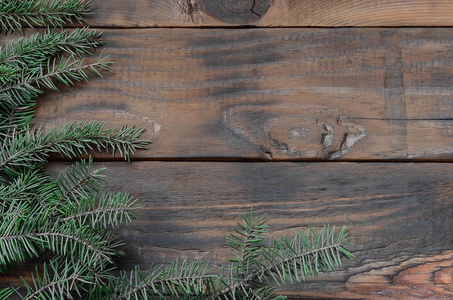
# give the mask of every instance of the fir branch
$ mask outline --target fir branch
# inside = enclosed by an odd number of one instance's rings
[[[81,291],[84,291],[84,284],[94,284],[95,280],[88,270],[86,264],[79,262],[75,263],[67,260],[62,263],[53,260],[47,264],[44,263],[42,273],[36,267],[36,273],[32,275],[33,286],[29,285],[24,279],[23,281],[24,285],[27,290],[27,294],[22,299],[30,300],[33,299],[73,299],[73,293],[81,297]]]
[[[306,234],[301,231],[290,243],[284,236],[283,242],[275,239],[272,247],[263,247],[261,250],[262,260],[260,263],[262,267],[248,274],[244,278],[239,278],[236,282],[227,285],[217,293],[206,298],[206,300],[217,299],[222,299],[230,296],[234,297],[238,290],[245,292],[256,288],[256,285],[260,286],[263,282],[282,283],[287,284],[295,281],[300,282],[300,278],[304,279],[309,276],[316,276],[321,272],[334,271],[336,266],[341,266],[341,257],[351,258],[354,257],[349,251],[344,248],[344,243],[349,239],[347,236],[347,228],[343,227],[337,237],[334,237],[335,227],[331,230],[327,227],[322,230],[317,234],[312,229]],[[221,280],[219,286],[226,281]]]
[[[100,70],[109,71],[112,62],[107,60],[109,56],[103,57],[102,52],[97,62],[85,65],[83,59],[77,59],[73,56],[65,60],[57,58],[52,61],[49,60],[47,64],[47,73],[44,73],[45,68],[37,67],[33,72],[21,75],[21,80],[4,86],[0,89],[0,102],[4,102],[13,107],[19,106],[27,101],[35,99],[39,94],[43,93],[42,86],[52,90],[58,91],[58,88],[53,80],[57,80],[67,86],[71,86],[80,81],[88,81],[89,78],[87,74],[88,71],[98,76],[102,76]]]
[[[28,170],[20,174],[17,178],[16,178],[8,184],[0,185],[0,206],[10,206],[14,202],[31,202],[37,199],[36,190],[37,189],[49,183],[49,176],[41,170]],[[1,221],[1,215],[0,218]]]
[[[231,234],[229,239],[227,239],[229,247],[239,252],[239,254],[230,251],[236,258],[229,260],[235,264],[234,270],[238,272],[237,276],[243,276],[257,261],[257,259],[263,246],[263,241],[267,234],[269,228],[266,223],[267,221],[266,215],[261,216],[260,218],[254,219],[253,214],[253,210],[250,211],[252,212],[242,215],[242,224],[238,222],[237,225],[238,228],[232,228],[236,234]]]
[[[27,38],[22,37],[15,41],[10,41],[4,48],[0,45],[0,67],[8,67],[13,70],[9,72],[17,75],[17,67],[27,68],[27,69],[40,66],[59,53],[63,52],[71,56],[81,56],[84,54],[90,54],[93,49],[106,43],[101,40],[101,35],[94,30],[89,30],[88,26],[83,28],[77,28],[72,31],[66,31],[56,32],[53,30],[48,30],[43,33],[36,33]]]
[[[11,214],[7,214],[2,220],[0,227],[0,270],[5,269],[7,265],[17,262],[24,262],[39,255],[39,250],[35,243],[26,236],[32,228],[23,224],[17,215]]]
[[[12,216],[0,226],[0,248],[2,251],[0,254],[0,266],[16,262],[23,262],[38,255],[42,251],[50,251],[57,255],[69,257],[83,257],[88,254],[98,265],[103,265],[107,262],[112,262],[112,256],[119,254],[115,249],[121,244],[112,242],[113,239],[111,234],[100,235],[95,231],[86,226],[80,226],[74,222],[67,222],[61,225],[57,223],[51,227],[47,226],[40,228],[35,233],[36,227],[26,223],[20,225],[16,222],[17,216]]]
[[[77,157],[83,154],[88,154],[88,150],[108,151],[111,150],[114,156],[118,151],[127,161],[136,149],[147,149],[148,141],[138,140],[144,129],[132,127],[128,128],[124,126],[117,130],[113,128],[104,129],[105,123],[89,122],[82,122],[66,124],[61,130],[54,130],[44,135],[42,130],[34,132],[19,133],[10,138],[6,138],[0,146],[1,153],[0,160],[0,170],[9,173],[16,173],[15,168],[21,167],[26,168],[45,162],[47,156],[51,153],[56,153],[66,157],[72,158]]]
[[[274,240],[272,246],[266,246],[262,243],[267,230],[265,215],[255,219],[251,213],[242,215],[242,223],[238,223],[238,228],[228,241],[229,246],[240,253],[232,260],[235,265],[227,270],[222,269],[219,275],[213,275],[207,269],[207,264],[196,262],[191,265],[183,264],[179,269],[177,260],[173,262],[167,270],[162,266],[155,269],[151,268],[150,274],[145,277],[137,267],[129,276],[123,272],[117,282],[110,285],[104,292],[105,299],[219,299],[286,299],[275,295],[276,289],[270,284],[291,283],[304,279],[308,276],[316,276],[321,272],[330,271],[341,265],[341,257],[352,258],[352,254],[342,246],[348,240],[347,231],[345,227],[335,236],[335,228],[326,227],[317,234],[312,228],[306,233],[300,232],[291,242],[286,238]],[[240,269],[237,265],[243,265]]]
[[[27,25],[31,27],[36,26],[42,26],[61,27],[66,23],[76,21],[80,23],[84,22],[83,16],[88,14],[91,1],[77,0],[9,0],[11,1],[2,0],[0,3],[0,25],[4,34],[10,33],[17,29],[22,30],[22,25]]]
[[[100,197],[99,201],[96,201],[96,196],[88,196],[81,199],[77,207],[67,205],[63,207],[63,215],[68,216],[61,219],[62,222],[66,222],[74,220],[81,224],[87,224],[94,228],[106,228],[107,226],[116,227],[123,222],[131,222],[131,218],[137,216],[132,210],[137,208],[136,204],[128,194],[118,193],[103,193]]]
[[[20,70],[16,67],[15,67],[8,65],[1,65],[0,63],[0,86],[2,86],[7,84],[10,82],[17,80],[17,79],[20,74]],[[1,47],[0,50],[1,52]]]
[[[93,30],[91,31],[87,28],[77,28],[70,32],[66,31],[58,32],[51,30],[41,33],[34,34],[27,38],[20,38],[15,44],[11,41],[4,48],[0,47],[0,91],[0,108],[2,112],[0,119],[0,135],[10,136],[13,130],[22,131],[32,122],[35,103],[34,99],[42,92],[39,85],[49,86],[53,89],[57,89],[56,85],[51,82],[55,79],[71,86],[75,81],[89,79],[84,75],[79,74],[88,71],[100,76],[98,69],[108,68],[109,62],[101,55],[97,63],[84,66],[83,59],[78,60],[74,57],[89,53],[96,47],[105,43],[100,40],[100,34]],[[52,58],[63,52],[71,56],[68,60],[62,60],[57,57],[52,62]]]
[[[87,163],[85,160],[77,162],[72,166],[61,172],[58,180],[52,188],[51,192],[57,196],[49,199],[53,199],[53,201],[47,203],[47,206],[51,207],[50,215],[54,215],[55,212],[64,202],[66,209],[77,206],[80,206],[79,200],[93,195],[95,196],[101,186],[102,188],[101,182],[105,181],[104,177],[106,177],[100,173],[106,172],[106,168],[95,169],[97,170],[91,170],[92,159],[90,158]]]
[[[0,103],[0,140],[5,138],[12,137],[13,132],[18,133],[26,131],[29,127],[33,120],[33,115],[36,102],[35,100],[28,100],[20,106],[11,106],[5,103]]]
[[[209,275],[208,264],[199,262],[189,263],[185,260],[180,264],[178,260],[174,260],[167,269],[162,266],[155,269],[151,266],[150,274],[145,278],[137,266],[129,277],[124,271],[120,276],[116,285],[112,286],[106,298],[115,300],[126,299],[149,299],[150,296],[153,299],[165,299],[178,298],[189,299],[194,297],[198,299],[211,292],[211,284],[210,283],[215,276]]]

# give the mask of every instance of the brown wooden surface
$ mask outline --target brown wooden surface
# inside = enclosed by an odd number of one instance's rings
[[[147,129],[145,137],[154,142],[150,150],[138,153],[136,158],[241,158],[285,160],[290,159],[395,160],[433,160],[453,158],[453,64],[453,36],[449,28],[425,29],[213,29],[209,30],[191,29],[106,30],[107,51],[115,62],[114,74],[47,96],[40,103],[36,124],[46,127],[77,120],[94,120],[105,121],[111,126],[133,124]]]
[[[250,25],[259,27],[280,26],[348,27],[379,26],[453,26],[453,4],[451,0],[310,0],[164,0],[141,0],[131,1],[111,0],[107,1],[93,0],[95,14],[87,20],[92,26],[115,27],[185,27]]]
[[[116,230],[120,239],[125,240],[125,257],[117,261],[119,268],[130,269],[137,264],[146,269],[151,263],[166,264],[176,258],[198,259],[212,262],[214,270],[231,258],[224,242],[242,213],[253,207],[255,214],[269,214],[271,230],[270,237],[293,236],[299,229],[320,228],[325,224],[348,226],[353,237],[348,247],[357,257],[349,261],[337,272],[328,274],[299,285],[286,286],[281,293],[296,299],[303,297],[378,299],[450,299],[453,295],[452,215],[453,211],[453,165],[433,163],[238,163],[212,162],[151,162],[115,163],[94,163],[94,168],[109,167],[106,189],[115,191],[130,192],[137,197],[142,208],[138,212],[139,219]],[[59,163],[47,168],[55,176],[69,164]],[[18,278],[16,273],[2,279],[2,283],[17,283]]]
[[[94,14],[87,20],[90,25],[103,28],[108,53],[116,63],[114,73],[70,89],[62,87],[62,93],[47,93],[40,102],[35,123],[47,129],[71,121],[95,120],[106,121],[108,126],[135,125],[146,128],[145,138],[153,140],[150,150],[138,152],[132,164],[114,162],[107,156],[95,156],[107,160],[95,166],[110,168],[106,189],[129,192],[141,202],[140,219],[117,230],[125,243],[126,258],[117,261],[120,267],[128,269],[138,263],[144,269],[152,263],[168,263],[176,257],[213,261],[215,269],[229,258],[224,239],[241,214],[253,206],[256,212],[269,214],[273,237],[285,234],[292,235],[300,228],[319,227],[326,223],[348,226],[354,238],[349,246],[356,256],[337,272],[283,289],[282,293],[293,298],[390,299],[453,299],[453,183],[453,33],[453,2],[449,0],[378,0],[374,1],[346,0],[270,0],[240,1],[168,0],[107,1],[93,0]],[[18,274],[28,276],[31,264],[0,279],[0,285],[18,282]],[[231,28],[244,25],[254,27],[371,27],[364,28]],[[53,163],[48,169],[55,175],[66,163]],[[325,162],[294,162],[300,160],[316,160]],[[153,27],[196,27],[166,29]],[[253,162],[249,160],[272,160],[268,162]]]

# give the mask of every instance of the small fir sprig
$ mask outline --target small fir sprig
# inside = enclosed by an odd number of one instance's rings
[[[47,65],[38,67],[31,69],[25,75],[23,69],[19,75],[20,79],[16,81],[11,81],[3,85],[0,89],[0,103],[4,106],[13,108],[21,105],[29,101],[37,98],[37,96],[43,93],[43,88],[51,89],[55,91],[59,90],[55,82],[55,80],[67,86],[71,86],[80,81],[88,81],[88,72],[101,76],[100,70],[108,71],[112,62],[108,60],[108,56],[103,57],[102,52],[97,61],[89,64],[85,64],[83,59],[79,59],[73,56],[66,59],[58,57],[47,61]]]
[[[232,265],[221,269],[219,274],[212,273],[208,263],[196,262],[192,263],[175,261],[171,263],[169,267],[151,267],[147,276],[137,267],[129,274],[123,271],[117,280],[112,282],[101,290],[89,292],[93,299],[204,299],[286,299],[277,293],[276,285],[296,283],[324,272],[333,271],[342,264],[342,259],[355,257],[345,248],[345,244],[349,239],[346,226],[335,234],[335,228],[325,227],[316,233],[313,228],[306,232],[300,231],[291,241],[286,237],[272,240],[269,244],[264,241],[268,230],[266,215],[254,219],[252,212],[242,215],[242,220],[229,239],[228,243],[234,258],[230,260]]]
[[[76,158],[83,154],[88,154],[88,150],[111,151],[114,156],[117,152],[127,160],[129,160],[131,155],[138,149],[146,149],[148,142],[139,139],[144,129],[124,126],[117,130],[110,128],[104,129],[105,124],[97,122],[67,123],[62,129],[55,129],[45,134],[42,130],[28,131],[15,134],[10,137],[4,138],[0,146],[0,171],[12,176],[19,173],[24,169],[33,169],[46,162],[49,154],[54,153],[70,158]]]
[[[74,56],[91,55],[91,52],[97,47],[106,43],[101,40],[101,35],[94,30],[90,30],[87,26],[83,28],[76,28],[71,31],[64,31],[48,30],[42,33],[36,33],[26,38],[21,37],[15,41],[10,41],[4,46],[0,46],[0,64],[11,68],[24,67],[28,69],[38,67],[49,59],[61,52]],[[15,69],[13,73],[18,72]]]
[[[22,30],[23,25],[26,25],[30,27],[39,26],[62,27],[66,22],[75,22],[84,23],[84,15],[88,14],[91,1],[69,0],[0,0],[0,24],[3,34],[11,33],[16,30]]]
[[[89,54],[97,47],[105,43],[100,39],[101,34],[85,27],[76,29],[70,32],[65,31],[57,32],[53,30],[49,30],[43,33],[36,33],[27,38],[21,38],[14,42],[10,41],[4,47],[0,47],[0,137],[10,136],[13,132],[22,132],[26,130],[33,119],[33,115],[37,97],[47,89],[59,90],[56,81],[69,86],[80,80],[88,80],[87,73],[93,73],[100,76],[100,71],[105,70],[109,71],[112,62],[108,61],[108,57],[101,54],[96,62],[85,65],[83,55]],[[65,54],[67,58],[61,57]]]

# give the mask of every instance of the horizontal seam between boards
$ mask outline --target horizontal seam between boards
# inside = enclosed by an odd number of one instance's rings
[[[349,163],[353,164],[360,163],[375,163],[390,164],[395,163],[428,164],[443,164],[441,163],[449,164],[453,163],[453,158],[444,160],[440,159],[418,159],[420,160],[412,159],[388,159],[384,160],[374,159],[365,159],[357,160],[359,159],[329,160],[303,159],[295,160],[287,159],[289,160],[281,159],[271,160],[247,158],[242,159],[220,158],[139,158],[135,159],[131,158],[130,162],[205,162],[228,163],[312,163],[316,164],[329,163]],[[112,163],[123,162],[128,163],[128,161],[117,159],[92,158],[93,162],[101,162]],[[80,160],[62,159],[50,159],[48,163],[55,163],[74,162]]]
[[[246,25],[224,26],[157,26],[159,27],[151,26],[134,27],[130,26],[119,27],[113,26],[96,26],[88,24],[77,26],[64,26],[63,29],[67,29],[82,28],[88,26],[92,29],[115,29],[120,30],[145,29],[156,29],[154,30],[163,29],[355,29],[353,28],[362,29],[423,29],[446,28],[453,28],[453,24],[446,26],[415,26],[410,25],[404,26],[260,26]],[[46,27],[32,27],[35,29],[46,29]],[[25,29],[30,27],[24,27]]]

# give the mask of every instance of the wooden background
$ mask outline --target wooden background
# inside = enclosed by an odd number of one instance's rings
[[[453,1],[449,0],[237,0],[164,0],[110,1],[93,0],[93,15],[87,20],[90,25],[104,32],[107,51],[115,62],[115,73],[41,98],[35,124],[46,128],[76,120],[105,120],[110,127],[128,124],[147,128],[144,138],[154,141],[149,150],[137,153],[132,163],[119,162],[100,155],[95,166],[109,168],[108,189],[131,192],[142,205],[138,220],[117,230],[125,243],[126,257],[118,261],[119,266],[127,269],[138,263],[144,268],[153,263],[167,263],[176,257],[214,261],[214,266],[227,262],[229,255],[224,240],[239,217],[251,207],[258,213],[268,213],[273,237],[295,234],[299,228],[320,227],[324,224],[347,225],[353,237],[349,248],[357,256],[337,272],[282,289],[282,293],[292,298],[379,299],[451,299],[453,295],[453,219]],[[68,163],[55,161],[49,168],[52,173],[62,170]]]

